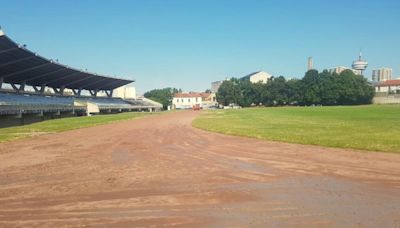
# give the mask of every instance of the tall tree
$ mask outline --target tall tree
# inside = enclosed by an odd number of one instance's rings
[[[320,104],[321,103],[320,92],[320,85],[319,74],[317,70],[308,70],[302,80],[302,84],[303,98],[302,103],[306,104],[307,105],[316,104]]]
[[[158,89],[154,89],[145,93],[144,96],[145,97],[158,102],[162,104],[164,109],[167,109],[168,105],[171,105],[172,97],[173,99],[174,94],[179,93],[183,92],[182,91],[181,89],[172,88],[168,87],[169,88]]]
[[[229,105],[230,104],[238,104],[241,99],[241,92],[239,86],[239,80],[234,78],[230,79],[232,80],[225,80],[220,86],[216,95],[217,95],[217,101],[225,106]]]
[[[301,80],[297,79],[291,79],[286,82],[287,90],[288,104],[291,105],[295,105],[299,104],[302,100],[301,84]]]

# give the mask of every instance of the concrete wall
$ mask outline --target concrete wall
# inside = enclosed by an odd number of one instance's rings
[[[373,102],[375,104],[400,104],[400,97],[390,96],[386,97],[374,97]]]
[[[60,113],[59,115],[55,113],[46,113],[42,115],[36,114],[26,114],[21,116],[13,115],[8,115],[0,116],[0,128],[16,126],[20,126],[30,124],[47,120],[76,116],[79,114],[77,113],[68,112],[64,113]]]

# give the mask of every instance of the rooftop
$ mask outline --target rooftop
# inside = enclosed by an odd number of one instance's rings
[[[381,82],[378,83],[374,86],[400,86],[400,79],[396,79],[394,80],[388,80]]]
[[[3,80],[2,82],[13,84],[22,84],[30,86],[46,86],[56,88],[81,89],[90,90],[111,90],[135,81],[127,79],[121,79],[88,72],[84,70],[75,69],[71,67],[61,64],[56,60],[54,61],[43,57],[27,49],[25,45],[19,45],[10,38],[0,29],[0,74]]]
[[[192,98],[199,97],[206,98],[210,96],[212,94],[210,93],[203,93],[191,92],[189,93],[178,93],[174,95],[174,98]]]

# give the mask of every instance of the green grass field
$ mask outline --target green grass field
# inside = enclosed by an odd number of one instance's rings
[[[265,108],[253,108],[237,110],[219,110],[203,112],[200,117],[194,120],[193,126],[203,129],[216,132],[234,135],[252,137],[262,139],[305,144],[319,145],[331,147],[350,148],[373,151],[400,152],[400,105],[370,105],[366,106],[347,106],[325,107],[287,107]]]
[[[59,132],[92,126],[109,123],[117,121],[124,120],[139,118],[148,115],[153,115],[157,113],[146,113],[128,112],[125,113],[105,115],[77,117],[66,118],[50,120],[45,121],[23,126],[3,128],[0,129],[0,142],[13,140],[14,139],[29,137],[36,135]]]

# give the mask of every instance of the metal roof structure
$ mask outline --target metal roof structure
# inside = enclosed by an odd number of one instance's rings
[[[37,91],[43,91],[46,86],[52,88],[56,91],[62,91],[67,88],[72,90],[79,95],[81,90],[89,90],[92,95],[96,95],[97,91],[105,90],[112,94],[112,90],[135,81],[132,80],[122,79],[99,75],[72,68],[68,66],[60,64],[55,61],[47,59],[25,48],[25,45],[19,45],[12,40],[0,29],[0,87],[2,82],[11,84],[15,90],[24,89],[25,85],[31,86]],[[41,86],[41,90],[36,88]],[[20,85],[19,88],[14,85]]]

